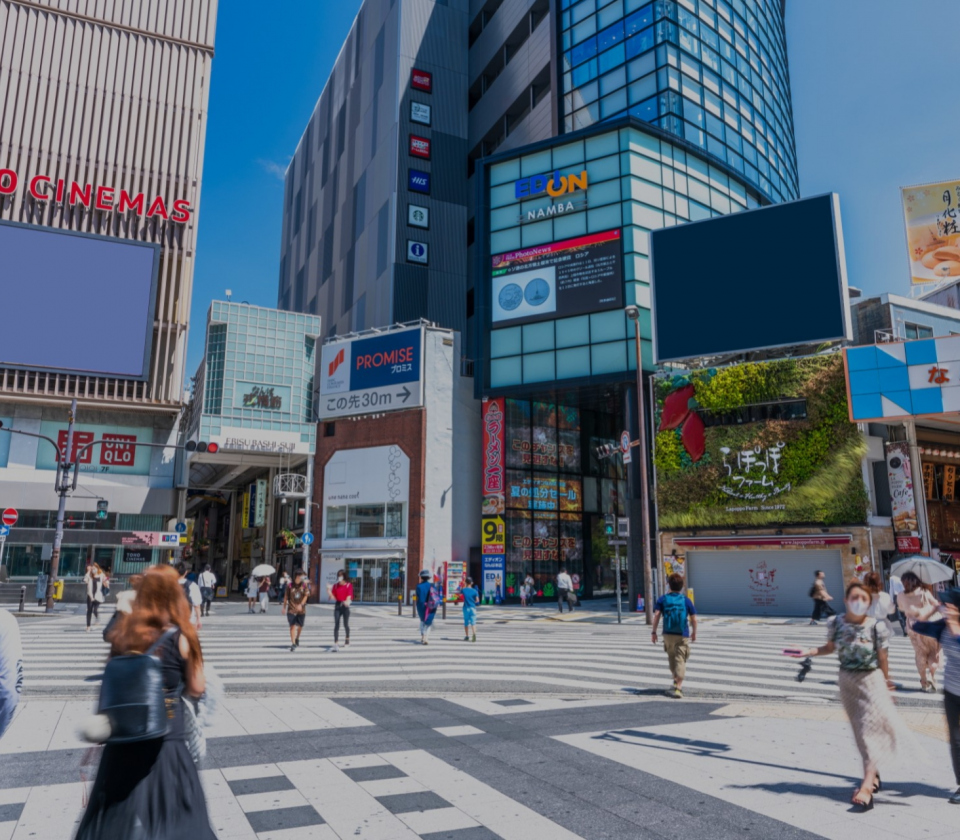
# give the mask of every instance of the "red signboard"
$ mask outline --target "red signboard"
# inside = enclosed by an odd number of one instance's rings
[[[416,89],[428,93],[432,93],[432,73],[414,68],[411,77],[411,86]]]
[[[100,464],[107,466],[133,466],[135,459],[135,445],[137,439],[135,435],[116,434],[104,433],[102,439],[100,458]]]
[[[78,461],[77,456],[78,450],[82,447],[86,446],[95,440],[95,432],[83,432],[74,430],[72,451],[67,455],[67,459],[71,462],[83,464],[90,464],[92,461],[93,451],[94,447],[90,446],[83,450]],[[58,436],[58,447],[63,454],[67,446],[68,430],[64,429],[59,431]]]
[[[425,138],[414,135],[410,135],[410,142],[409,153],[414,156],[426,159],[430,159],[431,155],[430,150],[430,140]]]
[[[18,511],[12,508],[8,508],[3,511],[1,519],[2,524],[8,527],[12,527],[17,522],[18,516]]]
[[[904,553],[915,553],[920,551],[922,547],[920,538],[912,536],[896,536],[897,551]]]
[[[505,434],[504,398],[499,398],[483,399],[482,410],[483,436],[483,474],[482,483],[483,505],[482,511],[484,515],[501,515],[505,508],[505,481],[504,458]]]

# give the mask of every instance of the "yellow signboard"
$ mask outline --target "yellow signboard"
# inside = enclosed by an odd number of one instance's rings
[[[250,527],[249,517],[250,501],[250,492],[244,492],[242,500],[242,506],[241,525],[244,530]]]
[[[482,519],[482,554],[487,555],[500,555],[505,554],[505,528],[503,516],[484,516]]]
[[[901,194],[906,228],[912,283],[919,284],[942,282],[960,276],[960,180],[901,188]]]

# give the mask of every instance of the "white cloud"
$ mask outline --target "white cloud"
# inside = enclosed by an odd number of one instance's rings
[[[258,158],[257,162],[267,173],[272,175],[280,181],[284,180],[287,166],[291,158],[288,157],[286,162],[281,164],[273,161]]]

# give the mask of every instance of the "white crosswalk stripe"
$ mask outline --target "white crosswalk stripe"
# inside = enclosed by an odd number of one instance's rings
[[[332,616],[328,607],[310,608],[301,648],[291,654],[285,620],[275,611],[267,615],[216,615],[206,620],[201,635],[205,658],[216,670],[231,693],[275,691],[386,692],[512,692],[520,682],[526,691],[585,693],[663,690],[671,682],[662,645],[652,645],[647,627],[637,622],[620,626],[579,620],[552,621],[542,616],[512,620],[508,609],[481,617],[476,644],[463,641],[459,610],[451,610],[446,621],[436,620],[429,647],[420,646],[417,621],[375,608],[354,608],[351,645],[332,653]],[[688,664],[684,691],[692,695],[776,697],[828,701],[837,698],[837,666],[835,658],[814,659],[814,668],[802,684],[795,680],[800,664],[781,655],[785,647],[811,647],[823,642],[826,628],[704,618]],[[98,627],[85,634],[80,617],[52,620],[28,620],[22,623],[26,694],[95,694],[107,652]],[[940,697],[921,694],[910,640],[897,636],[891,643],[891,677],[903,687],[898,696],[908,703],[939,705]]]

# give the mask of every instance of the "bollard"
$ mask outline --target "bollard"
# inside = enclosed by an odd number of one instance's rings
[[[444,599],[442,602],[442,619],[446,621],[447,615],[447,601]]]
[[[398,616],[402,616],[402,595],[398,595],[397,599],[398,601]]]
[[[20,591],[19,612],[22,613],[24,612],[24,605],[26,589],[26,585],[22,585]]]
[[[412,612],[411,613],[412,617],[417,617],[416,604],[417,598],[414,594],[411,599]]]

